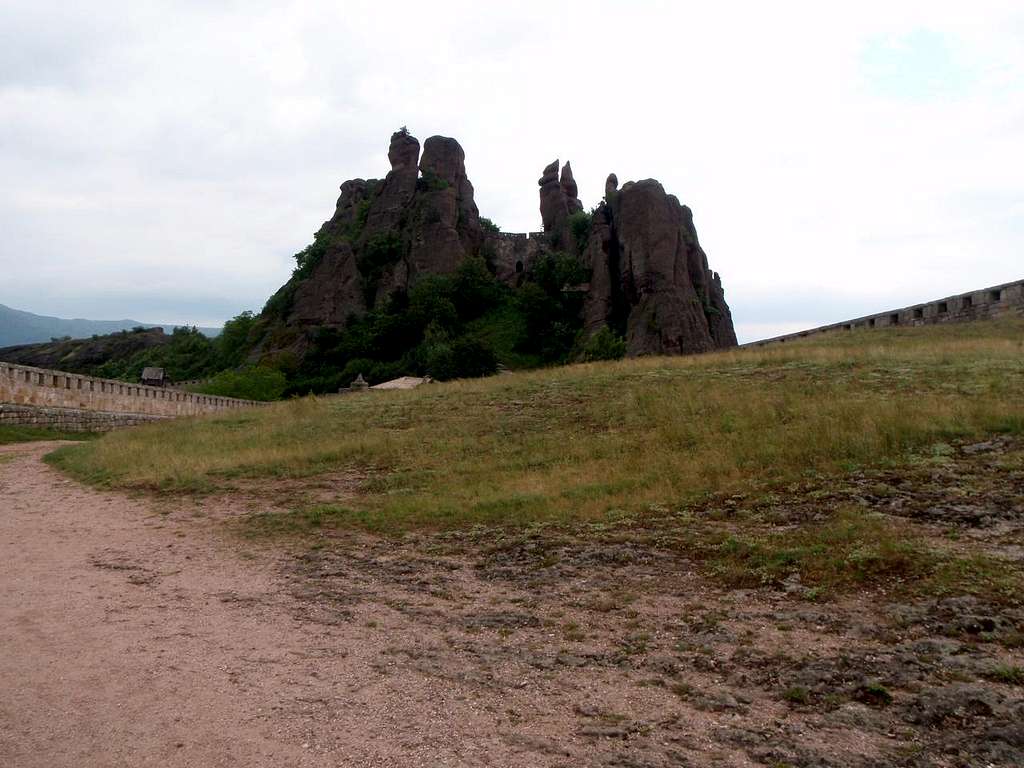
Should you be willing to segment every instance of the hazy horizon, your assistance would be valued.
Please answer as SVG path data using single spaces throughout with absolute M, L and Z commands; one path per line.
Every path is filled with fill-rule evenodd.
M 257 310 L 289 276 L 295 254 L 331 214 L 342 180 L 386 175 L 388 136 L 403 124 L 422 141 L 431 134 L 453 135 L 462 144 L 480 212 L 509 232 L 539 228 L 536 178 L 551 159 L 571 160 L 585 207 L 599 203 L 608 172 L 623 181 L 654 177 L 691 209 L 712 268 L 720 273 L 742 342 L 1024 278 L 1024 11 L 1016 2 L 863 4 L 839 10 L 812 3 L 693 5 L 678 3 L 525 3 L 496 9 L 467 3 L 392 4 L 386 14 L 370 3 L 150 3 L 49 4 L 6 1 L 0 20 L 0 216 L 0 304 L 46 316 L 216 326 L 245 309 Z

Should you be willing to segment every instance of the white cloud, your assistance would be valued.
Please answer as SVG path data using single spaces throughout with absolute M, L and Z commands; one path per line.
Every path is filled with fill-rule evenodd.
M 388 136 L 403 123 L 422 139 L 437 132 L 461 140 L 481 211 L 508 229 L 535 229 L 538 225 L 536 178 L 550 159 L 571 159 L 585 204 L 598 202 L 607 172 L 624 179 L 655 177 L 691 207 L 713 267 L 721 272 L 737 321 L 750 334 L 839 320 L 839 310 L 860 314 L 1021 277 L 1024 134 L 1024 17 L 1018 3 L 818 4 L 814 3 L 514 3 L 178 3 L 5 3 L 1 15 L 0 60 L 0 262 L 0 302 L 45 313 L 84 314 L 103 296 L 104 315 L 209 323 L 260 304 L 288 276 L 291 256 L 331 212 L 341 180 L 385 174 Z M 152 316 L 151 306 L 174 307 L 177 299 L 183 315 Z M 881 70 L 871 52 L 886 52 Z

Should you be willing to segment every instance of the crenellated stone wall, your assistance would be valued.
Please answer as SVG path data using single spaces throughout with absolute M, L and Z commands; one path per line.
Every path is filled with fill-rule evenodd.
M 917 326 L 941 323 L 966 322 L 1014 313 L 1024 315 L 1024 280 L 1022 280 L 948 297 L 942 299 L 866 316 L 803 331 L 748 343 L 743 347 L 757 347 L 801 339 L 826 333 L 845 332 L 861 329 L 904 326 Z
M 264 405 L 260 402 L 193 393 L 174 389 L 149 386 L 0 362 L 0 423 L 51 426 L 71 430 L 107 429 L 159 419 L 189 416 Z
M 496 278 L 508 285 L 515 286 L 521 281 L 524 272 L 528 271 L 534 262 L 542 252 L 546 243 L 546 237 L 544 232 L 516 233 L 498 232 L 485 235 L 484 252 L 494 271 Z

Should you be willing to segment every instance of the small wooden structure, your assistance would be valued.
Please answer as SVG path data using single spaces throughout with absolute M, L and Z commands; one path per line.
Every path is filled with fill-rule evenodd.
M 164 369 L 159 367 L 145 367 L 141 375 L 141 384 L 148 386 L 165 387 L 168 382 Z

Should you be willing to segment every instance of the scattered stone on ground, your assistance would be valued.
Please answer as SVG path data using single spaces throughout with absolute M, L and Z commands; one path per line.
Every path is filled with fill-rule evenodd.
M 133 764 L 275 766 L 804 766 L 1024 766 L 1024 613 L 1019 605 L 962 595 L 851 594 L 817 598 L 796 580 L 756 589 L 730 589 L 711 580 L 679 549 L 570 531 L 454 532 L 382 539 L 348 531 L 273 541 L 238 538 L 233 520 L 252 511 L 228 495 L 171 503 L 87 490 L 39 463 L 46 445 L 0 448 L 13 459 L 1 463 L 0 570 L 0 688 L 0 765 L 36 766 Z M 1002 438 L 942 450 L 902 469 L 864 470 L 826 487 L 799 486 L 762 499 L 733 499 L 735 506 L 785 525 L 811 520 L 822 505 L 857 504 L 872 512 L 914 521 L 954 548 L 965 539 L 1010 558 L 1024 525 L 1020 443 Z

